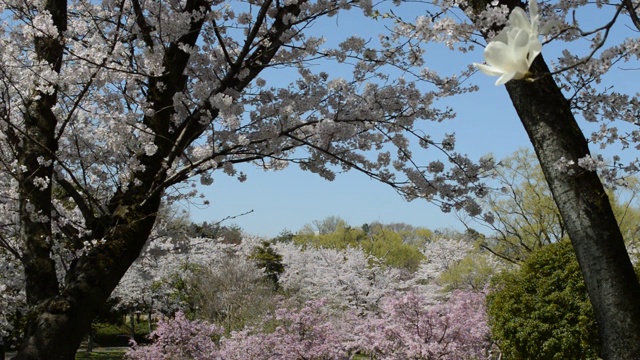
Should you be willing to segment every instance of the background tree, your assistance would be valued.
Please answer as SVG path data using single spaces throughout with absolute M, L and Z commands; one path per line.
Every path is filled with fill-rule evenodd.
M 521 149 L 509 157 L 501 161 L 495 170 L 498 191 L 491 191 L 481 200 L 484 208 L 484 218 L 479 221 L 488 228 L 489 234 L 485 236 L 482 246 L 499 256 L 510 261 L 516 262 L 524 260 L 534 251 L 546 245 L 558 242 L 567 236 L 563 221 L 536 159 L 535 154 L 526 149 Z
M 384 299 L 381 313 L 369 316 L 356 331 L 366 335 L 359 338 L 357 344 L 363 353 L 377 359 L 417 359 L 421 360 L 434 359 L 479 359 L 484 357 L 490 345 L 489 334 L 484 306 L 484 294 L 469 292 L 455 292 L 443 303 L 430 306 L 425 298 L 414 292 L 410 291 L 403 294 L 394 294 Z
M 19 343 L 22 338 L 22 328 L 25 324 L 27 312 L 26 299 L 24 287 L 24 277 L 19 264 L 13 256 L 9 255 L 5 249 L 0 248 L 0 309 L 0 335 L 4 340 L 5 349 L 13 348 Z
M 598 359 L 600 342 L 592 306 L 589 300 L 577 260 L 569 241 L 564 240 L 536 250 L 518 269 L 493 278 L 493 289 L 488 296 L 489 321 L 493 336 L 505 358 L 510 359 Z
M 275 246 L 276 251 L 282 255 L 282 261 L 285 267 L 285 271 L 280 277 L 280 283 L 283 290 L 291 296 L 296 296 L 304 301 L 323 298 L 330 305 L 340 308 L 372 309 L 376 307 L 379 301 L 387 291 L 394 288 L 398 274 L 398 270 L 382 267 L 376 259 L 365 253 L 360 249 L 351 247 L 342 250 L 329 248 L 315 247 L 304 247 L 291 243 L 280 243 Z
M 282 255 L 278 254 L 272 246 L 272 243 L 267 241 L 262 241 L 260 245 L 254 248 L 249 258 L 249 259 L 254 261 L 257 267 L 263 271 L 265 275 L 271 282 L 275 291 L 279 290 L 279 278 L 285 269 L 282 260 Z
M 281 302 L 273 314 L 262 319 L 262 324 L 256 324 L 239 331 L 224 333 L 217 327 L 205 322 L 189 320 L 179 312 L 173 320 L 169 319 L 160 322 L 155 341 L 151 346 L 137 347 L 126 355 L 131 359 L 163 359 L 172 358 L 185 351 L 193 359 L 220 357 L 227 359 L 284 360 L 291 359 L 325 359 L 338 360 L 353 357 L 364 357 L 379 359 L 472 359 L 484 357 L 490 343 L 483 294 L 472 292 L 454 292 L 446 302 L 430 306 L 422 296 L 411 291 L 406 293 L 388 293 L 382 302 L 382 306 L 372 311 L 361 309 L 337 308 L 317 299 L 300 304 L 290 301 Z M 214 336 L 200 337 L 204 332 Z M 194 338 L 200 340 L 196 344 Z
M 382 264 L 406 270 L 410 272 L 417 271 L 420 261 L 424 258 L 419 249 L 420 244 L 426 242 L 431 233 L 428 229 L 411 227 L 405 224 L 392 224 L 388 226 L 380 223 L 367 224 L 359 228 L 348 225 L 346 221 L 335 217 L 331 217 L 318 223 L 326 223 L 335 224 L 335 230 L 323 233 L 316 232 L 311 225 L 305 225 L 293 238 L 294 242 L 301 245 L 322 247 L 330 249 L 345 249 L 349 247 L 359 248 L 366 253 L 378 259 Z
M 469 217 L 459 212 L 460 217 L 471 231 L 481 230 L 476 236 L 483 239 L 481 246 L 503 259 L 516 263 L 524 260 L 533 252 L 546 245 L 558 242 L 568 237 L 561 215 L 554 201 L 536 157 L 531 151 L 524 148 L 498 163 L 494 170 L 497 189 L 488 191 L 487 195 L 479 200 L 483 210 L 483 216 Z M 606 189 L 615 216 L 629 251 L 637 248 L 637 224 L 635 220 L 640 216 L 637 193 L 640 189 L 637 178 L 631 176 L 624 179 L 624 185 L 613 186 Z

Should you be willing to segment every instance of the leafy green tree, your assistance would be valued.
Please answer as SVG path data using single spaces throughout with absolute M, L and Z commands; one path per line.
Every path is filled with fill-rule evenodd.
M 483 236 L 481 246 L 503 259 L 516 263 L 523 261 L 533 252 L 542 247 L 566 239 L 568 235 L 558 208 L 555 203 L 535 155 L 528 148 L 522 148 L 500 162 L 499 166 L 494 169 L 494 175 L 497 182 L 497 190 L 489 192 L 481 201 L 484 212 L 483 217 L 467 218 L 467 225 L 472 232 L 473 223 L 487 230 L 487 235 Z M 638 204 L 638 194 L 640 194 L 640 184 L 636 178 L 631 177 L 626 179 L 626 184 L 606 191 L 611 203 L 613 212 L 628 248 L 633 255 L 640 244 L 640 208 Z
M 533 253 L 518 270 L 504 273 L 494 278 L 493 282 L 494 288 L 487 298 L 490 323 L 493 335 L 503 353 L 505 359 L 551 360 L 570 359 L 598 359 L 599 343 L 598 332 L 591 303 L 588 298 L 584 281 L 570 242 L 562 241 L 544 247 Z
M 326 220 L 313 222 L 316 226 L 306 225 L 293 239 L 296 244 L 307 246 L 314 246 L 341 250 L 349 247 L 360 248 L 366 253 L 377 258 L 385 265 L 404 269 L 413 272 L 417 269 L 424 256 L 419 250 L 417 243 L 423 243 L 427 239 L 423 237 L 431 234 L 430 230 L 419 228 L 413 228 L 409 231 L 406 224 L 400 231 L 394 230 L 394 225 L 389 226 L 377 223 L 357 228 L 349 226 L 343 219 L 331 217 Z M 330 232 L 315 230 L 320 229 L 334 229 Z M 332 226 L 323 226 L 327 224 Z
M 192 319 L 203 319 L 221 326 L 227 331 L 240 330 L 260 318 L 273 309 L 276 299 L 272 284 L 256 268 L 252 261 L 238 254 L 230 253 L 228 257 L 213 264 L 187 264 L 182 273 L 172 275 L 168 280 L 168 287 L 172 290 L 169 296 L 173 297 L 172 302 L 178 304 L 188 317 Z
M 282 262 L 282 255 L 278 254 L 269 241 L 262 241 L 260 245 L 254 248 L 249 258 L 255 262 L 258 268 L 263 269 L 266 277 L 273 285 L 274 290 L 279 290 L 279 276 L 285 271 L 284 265 Z
M 566 231 L 558 211 L 534 154 L 529 150 L 524 148 L 517 151 L 507 158 L 501 161 L 499 165 L 494 171 L 494 176 L 497 182 L 497 190 L 489 192 L 481 201 L 484 209 L 484 214 L 482 218 L 473 218 L 474 222 L 488 230 L 488 234 L 483 238 L 482 246 L 501 258 L 515 263 L 525 260 L 531 253 L 545 245 L 557 242 L 566 237 Z
M 441 274 L 437 280 L 447 291 L 458 290 L 465 290 L 482 291 L 485 287 L 489 285 L 490 281 L 500 270 L 502 266 L 495 257 L 487 256 L 486 251 L 484 253 L 475 248 L 470 255 L 468 255 L 459 262 Z

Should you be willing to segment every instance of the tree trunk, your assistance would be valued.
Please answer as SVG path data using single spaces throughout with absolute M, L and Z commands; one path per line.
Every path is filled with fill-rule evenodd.
M 87 341 L 87 347 L 86 352 L 91 353 L 93 350 L 93 338 L 94 338 L 93 334 L 94 334 L 93 328 L 88 332 Z
M 551 76 L 544 76 L 550 72 L 543 58 L 540 54 L 532 65 L 531 72 L 540 79 L 533 82 L 521 81 L 511 81 L 505 84 L 511 99 L 532 143 L 576 253 L 585 280 L 588 293 L 593 306 L 602 344 L 601 357 L 606 360 L 640 359 L 640 307 L 637 302 L 640 297 L 640 285 L 625 247 L 624 241 L 603 186 L 596 172 L 586 170 L 575 165 L 571 166 L 569 171 L 560 170 L 557 165 L 561 158 L 575 162 L 589 154 L 587 142 L 572 113 L 568 102 Z
M 111 231 L 104 244 L 95 247 L 85 256 L 81 257 L 69 272 L 65 288 L 61 293 L 40 305 L 32 311 L 32 320 L 28 322 L 24 340 L 17 355 L 11 360 L 74 360 L 76 352 L 93 319 L 129 267 L 138 256 L 147 240 L 155 221 L 155 215 L 160 205 L 160 194 L 146 202 L 147 206 L 134 213 L 130 212 L 114 220 L 118 225 L 110 226 Z M 123 197 L 131 202 L 136 203 L 136 196 L 132 195 Z
M 130 328 L 131 326 L 130 333 L 130 337 L 133 341 L 135 338 L 135 317 L 134 319 L 135 314 L 133 308 L 130 312 L 129 316 L 130 318 Z

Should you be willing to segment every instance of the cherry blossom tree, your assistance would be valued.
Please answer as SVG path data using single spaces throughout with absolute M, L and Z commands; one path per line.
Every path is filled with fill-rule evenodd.
M 489 328 L 487 322 L 484 294 L 472 292 L 456 292 L 445 302 L 430 306 L 424 297 L 412 291 L 399 293 L 386 297 L 379 315 L 371 315 L 355 330 L 358 335 L 357 346 L 364 353 L 378 359 L 479 359 L 485 357 L 491 344 Z
M 8 255 L 4 250 L 0 248 L 0 338 L 5 339 L 5 346 L 10 344 L 14 345 L 20 330 L 19 326 L 23 316 L 26 315 L 26 301 L 24 285 L 24 277 L 19 264 L 14 257 Z
M 261 240 L 243 233 L 242 240 L 237 244 L 224 243 L 223 239 L 195 238 L 178 239 L 165 236 L 151 240 L 139 257 L 128 270 L 112 294 L 118 301 L 118 306 L 130 310 L 146 310 L 150 313 L 160 313 L 168 315 L 181 311 L 192 317 L 208 320 L 223 326 L 228 331 L 242 327 L 246 321 L 257 319 L 275 302 L 275 295 L 263 269 L 257 267 L 255 261 L 251 256 Z
M 453 151 L 455 136 L 434 140 L 417 120 L 443 121 L 455 116 L 451 109 L 434 107 L 434 100 L 478 89 L 467 81 L 476 69 L 471 66 L 447 77 L 425 66 L 425 47 L 432 41 L 466 53 L 479 43 L 502 44 L 489 47 L 487 72 L 499 73 L 535 149 L 579 259 L 603 339 L 603 358 L 630 358 L 640 353 L 640 309 L 632 304 L 640 295 L 640 288 L 597 170 L 614 182 L 626 171 L 637 171 L 639 161 L 613 157 L 613 168 L 590 154 L 586 138 L 576 122 L 576 115 L 602 126 L 590 138 L 603 145 L 635 146 L 640 136 L 633 126 L 626 134 L 619 122 L 636 123 L 640 101 L 634 96 L 601 85 L 614 65 L 638 59 L 637 39 L 624 35 L 620 41 L 608 35 L 621 23 L 640 28 L 634 1 L 587 3 L 561 0 L 530 6 L 526 17 L 526 4 L 512 0 L 435 1 L 414 21 L 404 21 L 373 9 L 371 1 L 339 0 L 233 1 L 194 0 L 150 2 L 137 0 L 42 0 L 26 2 L 1 0 L 0 117 L 1 244 L 23 265 L 26 301 L 32 312 L 17 359 L 71 359 L 96 312 L 143 249 L 152 230 L 162 202 L 198 195 L 186 185 L 198 176 L 203 184 L 212 184 L 214 169 L 244 180 L 234 165 L 247 162 L 275 171 L 292 162 L 331 181 L 339 170 L 356 169 L 397 189 L 409 199 L 424 198 L 441 203 L 445 210 L 463 208 L 475 215 L 481 210 L 469 197 L 487 192 L 478 181 L 493 162 L 482 158 L 478 165 Z M 310 33 L 311 24 L 354 7 L 390 26 L 392 33 L 380 37 L 377 45 L 355 35 L 323 48 L 324 39 Z M 568 46 L 549 67 L 546 62 L 546 41 L 576 43 L 583 38 L 590 42 L 589 50 Z M 413 146 L 444 151 L 451 167 L 434 158 L 421 168 L 412 158 Z M 572 15 L 592 5 L 602 15 L 584 23 Z M 310 66 L 320 62 L 327 68 L 346 68 L 350 74 L 343 78 Z M 269 82 L 284 67 L 290 85 L 277 86 Z M 542 29 L 550 31 L 540 50 L 537 40 Z
M 124 358 L 134 360 L 199 360 L 216 359 L 219 353 L 218 347 L 213 338 L 221 336 L 223 332 L 222 328 L 207 323 L 202 321 L 188 321 L 183 312 L 177 312 L 174 319 L 161 319 L 158 323 L 157 329 L 151 333 L 150 337 L 155 340 L 151 345 L 139 348 L 135 343 L 132 350 L 127 353 Z
M 154 343 L 149 346 L 137 347 L 126 355 L 131 360 L 156 359 L 180 359 L 187 355 L 189 359 L 236 359 L 269 360 L 327 359 L 340 360 L 352 358 L 356 354 L 378 359 L 478 359 L 486 355 L 490 343 L 483 293 L 457 292 L 445 303 L 429 306 L 420 295 L 413 292 L 403 294 L 397 293 L 384 298 L 384 304 L 379 312 L 356 313 L 352 308 L 337 312 L 323 300 L 313 300 L 296 307 L 285 301 L 274 315 L 263 319 L 265 326 L 253 326 L 223 336 L 220 328 L 202 321 L 188 321 L 181 312 L 175 315 L 175 319 L 162 320 L 153 335 Z
M 223 358 L 231 360 L 240 360 L 248 358 L 259 360 L 276 359 L 286 360 L 305 359 L 348 359 L 352 350 L 352 344 L 353 330 L 357 319 L 349 310 L 344 313 L 336 313 L 327 309 L 324 300 L 316 300 L 305 302 L 301 307 L 284 306 L 277 310 L 273 319 L 276 325 L 275 330 L 266 332 L 250 328 L 232 334 L 232 336 L 221 341 L 221 354 Z
M 297 307 L 282 305 L 273 316 L 263 319 L 275 329 L 265 331 L 259 327 L 248 327 L 241 331 L 235 331 L 225 336 L 221 328 L 200 320 L 190 321 L 179 311 L 173 319 L 168 318 L 160 321 L 157 329 L 152 335 L 153 343 L 148 346 L 136 346 L 124 358 L 133 360 L 158 359 L 218 359 L 237 360 L 250 359 L 254 360 L 339 359 L 346 359 L 352 349 L 352 332 L 354 323 L 342 322 L 343 318 L 332 315 L 326 311 L 323 300 L 314 300 Z
M 400 272 L 394 268 L 382 268 L 376 259 L 367 255 L 360 249 L 351 247 L 343 250 L 320 248 L 310 246 L 306 248 L 290 243 L 279 243 L 275 245 L 277 252 L 282 255 L 282 261 L 285 267 L 285 271 L 280 277 L 279 282 L 283 289 L 296 295 L 305 300 L 324 298 L 331 305 L 339 308 L 368 309 L 376 307 L 379 301 L 386 293 L 394 288 Z
M 451 110 L 432 107 L 435 98 L 444 92 L 437 86 L 421 92 L 410 78 L 390 78 L 388 74 L 403 66 L 403 59 L 393 55 L 382 61 L 359 57 L 367 45 L 360 38 L 347 38 L 337 46 L 320 49 L 325 39 L 305 34 L 313 22 L 359 5 L 366 15 L 373 13 L 370 1 L 238 1 L 188 0 L 182 1 L 42 0 L 25 2 L 1 0 L 0 114 L 3 247 L 11 248 L 24 267 L 26 300 L 32 312 L 17 359 L 71 359 L 96 313 L 145 246 L 162 202 L 197 195 L 187 185 L 191 179 L 199 177 L 202 184 L 211 184 L 213 169 L 244 179 L 234 166 L 246 162 L 277 171 L 292 162 L 331 181 L 338 170 L 356 169 L 393 186 L 413 198 L 424 197 L 461 208 L 472 192 L 483 192 L 477 182 L 490 161 L 475 165 L 463 155 L 454 153 L 452 135 L 438 142 L 416 129 L 417 120 L 444 121 L 452 116 Z M 419 145 L 446 152 L 455 171 L 446 171 L 441 161 L 424 170 L 409 160 L 411 142 L 407 131 L 418 137 Z M 346 78 L 309 68 L 308 64 L 322 60 L 346 66 L 354 71 Z M 276 75 L 279 68 L 287 68 L 292 83 L 278 87 L 268 83 L 270 70 Z M 58 268 L 52 254 L 60 247 L 75 255 L 64 269 Z

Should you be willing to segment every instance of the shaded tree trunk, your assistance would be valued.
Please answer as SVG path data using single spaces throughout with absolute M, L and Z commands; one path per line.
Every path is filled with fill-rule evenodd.
M 135 339 L 135 317 L 134 319 L 135 314 L 134 310 L 130 310 L 130 315 L 129 313 L 130 321 L 130 328 L 131 326 L 130 333 L 130 337 L 132 340 Z
M 577 166 L 578 160 L 589 154 L 587 142 L 572 113 L 568 102 L 551 76 L 544 76 L 550 72 L 543 58 L 540 54 L 532 65 L 531 72 L 540 79 L 533 82 L 521 81 L 510 81 L 506 86 L 512 101 L 532 143 L 576 253 L 583 274 L 590 299 L 593 306 L 602 342 L 601 357 L 606 360 L 618 359 L 622 360 L 640 359 L 640 307 L 637 302 L 640 297 L 640 285 L 625 247 L 624 241 L 602 183 L 595 171 L 588 171 Z M 556 166 L 561 158 L 574 161 L 576 165 L 571 166 L 569 172 L 561 170 Z
M 127 218 L 118 218 L 115 222 L 119 224 L 111 226 L 112 231 L 104 245 L 93 248 L 88 255 L 81 257 L 70 271 L 66 285 L 59 295 L 54 296 L 38 305 L 32 312 L 32 318 L 28 323 L 25 333 L 25 338 L 14 360 L 74 360 L 76 352 L 93 319 L 129 267 L 137 257 L 145 244 L 155 221 L 155 215 L 160 204 L 160 195 L 146 202 L 148 206 L 135 214 L 129 213 Z M 130 199 L 136 199 L 133 195 Z

